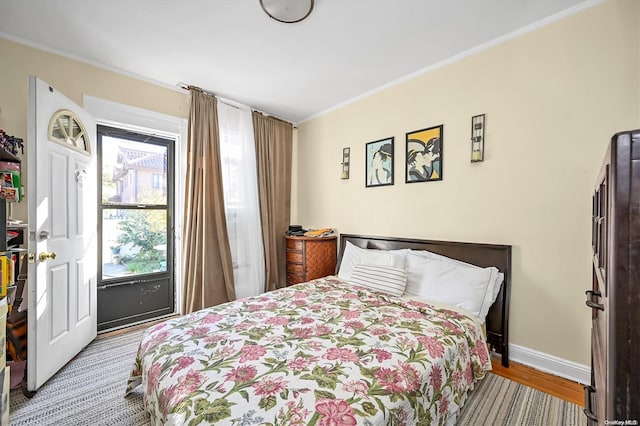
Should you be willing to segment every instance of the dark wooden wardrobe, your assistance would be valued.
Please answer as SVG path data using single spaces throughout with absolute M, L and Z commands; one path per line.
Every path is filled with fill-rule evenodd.
M 585 412 L 590 424 L 640 424 L 640 130 L 618 133 L 613 136 L 596 183 L 593 199 L 593 223 L 592 227 L 593 269 L 592 289 L 587 291 L 587 306 L 592 310 L 592 335 L 591 346 L 592 364 L 591 385 L 585 387 Z

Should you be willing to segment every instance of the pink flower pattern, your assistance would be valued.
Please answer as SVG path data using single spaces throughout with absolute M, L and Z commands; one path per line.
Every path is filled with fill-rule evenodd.
M 402 362 L 398 362 L 398 369 L 403 379 L 404 384 L 406 392 L 414 392 L 420 389 L 422 378 L 418 372 L 415 367 L 408 363 Z
M 260 359 L 267 351 L 263 346 L 257 345 L 245 345 L 241 350 L 241 355 L 239 360 L 242 364 L 248 361 L 254 361 Z
M 161 343 L 165 341 L 170 334 L 170 331 L 166 330 L 161 331 L 156 334 L 153 334 L 153 331 L 158 330 L 158 328 L 154 328 L 150 330 L 150 335 L 153 337 L 142 345 L 140 350 L 148 351 L 157 346 Z
M 418 311 L 406 311 L 408 312 L 404 312 L 401 314 L 402 318 L 411 319 L 420 319 L 424 317 L 424 314 Z
M 482 350 L 478 350 L 478 348 L 485 347 L 486 347 L 486 342 L 485 342 L 481 340 L 477 340 L 475 343 L 476 349 L 474 349 L 475 353 L 477 353 L 478 357 L 480 358 L 480 362 L 481 364 L 485 364 L 488 360 L 488 355 L 487 351 Z
M 367 397 L 369 387 L 362 379 L 357 381 L 348 381 L 344 383 L 343 388 L 346 392 L 352 392 L 357 395 L 361 397 Z
M 370 329 L 371 334 L 375 336 L 379 336 L 389 334 L 389 330 L 388 328 L 378 327 L 374 327 Z
M 239 383 L 244 383 L 249 382 L 257 375 L 257 370 L 255 366 L 243 366 L 234 368 L 226 374 L 226 381 L 233 381 Z
M 177 364 L 174 368 L 171 374 L 171 376 L 175 375 L 178 372 L 186 368 L 192 364 L 193 364 L 195 360 L 193 357 L 189 356 L 182 356 L 177 359 Z
M 439 358 L 443 356 L 445 351 L 444 344 L 440 341 L 432 337 L 426 336 L 420 336 L 417 340 L 422 343 L 429 353 L 429 356 Z
M 355 413 L 352 407 L 344 400 L 338 400 L 324 399 L 317 401 L 315 409 L 320 415 L 318 425 L 323 426 L 347 426 L 356 425 L 357 422 L 354 415 Z
M 307 357 L 297 356 L 292 360 L 287 363 L 288 367 L 294 371 L 303 371 L 308 368 L 308 366 L 317 361 L 319 357 Z
M 351 311 L 343 309 L 342 308 L 341 313 L 343 318 L 348 319 L 353 319 L 358 318 L 360 317 L 360 313 L 356 311 Z
M 149 395 L 155 391 L 162 371 L 162 366 L 158 363 L 154 363 L 150 368 L 147 374 L 147 389 L 146 394 Z
M 286 388 L 287 382 L 284 381 L 282 377 L 276 378 L 267 377 L 256 383 L 253 386 L 256 395 L 265 396 L 273 395 L 277 394 Z
M 295 426 L 306 425 L 315 417 L 317 426 L 333 426 L 363 424 L 375 417 L 392 419 L 395 424 L 408 426 L 423 421 L 408 407 L 422 405 L 431 419 L 445 419 L 456 406 L 455 401 L 490 368 L 490 358 L 480 330 L 474 321 L 452 311 L 383 295 L 329 277 L 323 279 L 250 297 L 189 314 L 151 327 L 142 338 L 128 390 L 141 380 L 145 385 L 144 403 L 152 416 L 152 423 L 201 423 L 193 409 L 184 410 L 197 404 L 211 404 L 228 401 L 230 414 L 219 423 L 240 423 L 248 403 L 258 419 L 267 423 Z M 460 355 L 449 349 L 454 346 L 461 351 Z M 460 369 L 450 370 L 452 365 L 460 365 Z M 328 397 L 317 390 L 332 394 Z
M 165 409 L 171 406 L 174 406 L 178 404 L 196 390 L 203 381 L 205 376 L 199 372 L 192 370 L 185 375 L 178 378 L 177 384 L 170 387 L 165 400 L 166 405 Z
M 391 359 L 392 357 L 391 353 L 385 350 L 379 349 L 375 349 L 375 348 L 370 351 L 375 355 L 377 361 L 381 363 L 386 360 Z
M 277 417 L 280 421 L 280 424 L 287 424 L 290 426 L 302 426 L 305 424 L 305 420 L 309 414 L 310 410 L 304 408 L 303 401 L 301 400 L 296 401 L 288 401 L 285 407 L 282 407 L 278 413 Z
M 266 320 L 264 324 L 277 325 L 286 325 L 289 323 L 289 319 L 286 317 L 280 316 L 276 316 L 278 317 L 272 317 Z
M 328 326 L 326 325 L 320 325 L 316 327 L 315 332 L 315 336 L 321 336 L 330 334 L 334 331 Z
M 359 358 L 353 350 L 345 348 L 330 348 L 327 353 L 322 357 L 329 360 L 338 360 L 346 362 L 357 362 Z
M 203 337 L 208 335 L 209 330 L 208 328 L 204 326 L 199 326 L 201 327 L 196 327 L 186 332 L 192 336 L 197 337 Z
M 223 319 L 225 318 L 221 315 L 213 313 L 210 313 L 201 319 L 201 324 L 214 324 Z
M 433 388 L 435 392 L 437 392 L 441 389 L 442 383 L 442 370 L 440 365 L 434 365 L 432 369 L 430 379 L 430 383 Z
M 363 328 L 364 328 L 364 324 L 360 321 L 349 321 L 345 322 L 345 328 L 350 328 L 354 330 L 359 330 Z
M 403 392 L 404 388 L 402 384 L 402 377 L 397 369 L 389 368 L 380 368 L 374 372 L 374 374 L 378 382 L 387 392 L 392 393 L 399 393 Z
M 303 327 L 301 328 L 295 329 L 293 332 L 294 336 L 299 339 L 302 339 L 310 337 L 314 335 L 314 331 L 312 328 L 308 327 Z

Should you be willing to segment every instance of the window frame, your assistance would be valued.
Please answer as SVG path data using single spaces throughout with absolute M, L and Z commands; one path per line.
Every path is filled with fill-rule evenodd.
M 168 274 L 175 292 L 175 226 L 174 222 L 175 214 L 175 141 L 169 137 L 152 135 L 134 130 L 114 127 L 110 125 L 97 124 L 97 146 L 98 192 L 97 196 L 98 210 L 98 256 L 97 269 L 98 286 L 104 288 L 114 285 L 120 285 L 130 282 L 148 279 L 154 279 Z M 115 210 L 149 211 L 158 210 L 166 210 L 166 234 L 167 238 L 166 263 L 166 271 L 138 274 L 104 279 L 103 274 L 103 262 L 104 258 L 102 247 L 103 242 L 102 225 L 105 210 Z M 102 199 L 102 177 L 103 161 L 102 150 L 103 136 L 108 136 L 140 143 L 146 143 L 166 147 L 167 151 L 167 158 L 166 162 L 167 170 L 167 191 L 165 204 L 151 204 L 137 203 L 133 204 L 105 203 Z
M 167 137 L 176 141 L 175 151 L 176 155 L 175 167 L 176 173 L 176 188 L 185 188 L 186 184 L 188 132 L 188 120 L 182 108 L 177 108 L 174 114 L 169 114 L 112 101 L 90 95 L 82 94 L 83 107 L 95 117 L 98 124 L 144 132 L 151 134 Z M 174 218 L 174 236 L 173 234 L 175 261 L 174 265 L 175 271 L 175 291 L 174 296 L 176 313 L 182 314 L 182 252 L 183 215 L 181 211 L 185 203 L 185 196 L 184 191 L 178 190 L 175 194 L 176 208 L 180 209 Z

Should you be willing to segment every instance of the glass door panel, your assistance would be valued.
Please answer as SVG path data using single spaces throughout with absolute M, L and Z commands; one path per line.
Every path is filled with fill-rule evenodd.
M 144 204 L 167 205 L 167 162 L 168 150 L 167 146 L 136 142 L 106 136 L 103 137 L 102 150 L 103 157 L 102 166 L 102 204 Z
M 167 271 L 167 212 L 163 210 L 103 209 L 102 224 L 103 235 L 102 244 L 102 276 L 103 280 L 141 274 Z
M 156 136 L 98 125 L 98 145 L 101 175 L 99 189 L 100 228 L 99 239 L 98 330 L 112 329 L 154 318 L 174 312 L 173 222 L 174 212 L 174 141 Z

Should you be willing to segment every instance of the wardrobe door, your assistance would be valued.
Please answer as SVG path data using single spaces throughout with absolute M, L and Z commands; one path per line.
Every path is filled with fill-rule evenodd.
M 586 292 L 587 298 L 586 305 L 591 309 L 592 321 L 591 346 L 592 372 L 591 386 L 585 387 L 585 413 L 591 425 L 604 421 L 606 410 L 607 380 L 608 374 L 607 368 L 609 360 L 608 323 L 608 290 L 609 237 L 610 195 L 609 189 L 610 159 L 609 151 L 601 168 L 592 198 L 592 288 Z

